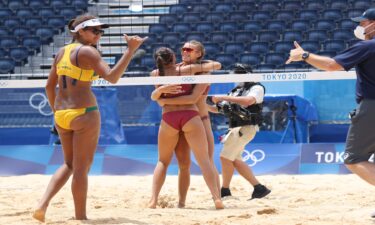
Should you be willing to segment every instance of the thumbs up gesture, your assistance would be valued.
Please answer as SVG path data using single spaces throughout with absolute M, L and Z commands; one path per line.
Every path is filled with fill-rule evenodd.
M 290 51 L 288 61 L 287 59 L 286 64 L 288 64 L 292 62 L 298 61 L 302 61 L 303 59 L 302 60 L 302 55 L 305 51 L 302 48 L 298 43 L 299 42 L 295 41 L 294 42 L 295 49 L 293 49 Z

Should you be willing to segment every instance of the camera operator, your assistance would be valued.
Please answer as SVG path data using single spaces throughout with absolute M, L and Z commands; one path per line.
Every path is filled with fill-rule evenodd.
M 247 180 L 254 188 L 251 199 L 264 197 L 271 192 L 267 187 L 261 184 L 255 177 L 251 169 L 242 159 L 242 154 L 246 145 L 252 140 L 259 129 L 259 125 L 261 122 L 262 105 L 265 92 L 265 88 L 260 83 L 248 82 L 238 84 L 231 92 L 230 92 L 225 96 L 212 96 L 207 102 L 210 112 L 217 113 L 223 113 L 229 120 L 229 128 L 227 133 L 222 140 L 223 146 L 220 156 L 222 167 L 222 176 L 223 182 L 221 190 L 221 197 L 232 196 L 229 187 L 235 168 L 239 174 Z M 240 71 L 235 69 L 235 73 L 247 73 L 249 69 L 244 68 L 242 64 L 236 64 L 236 68 L 240 67 Z

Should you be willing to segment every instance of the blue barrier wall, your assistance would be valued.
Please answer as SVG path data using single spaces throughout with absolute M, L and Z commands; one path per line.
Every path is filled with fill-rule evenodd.
M 53 124 L 53 117 L 43 89 L 39 88 L 34 88 L 30 89 L 0 89 L 0 145 L 25 144 L 51 144 L 55 142 L 57 138 L 49 132 Z M 117 88 L 93 88 L 93 91 L 96 96 L 101 116 L 101 131 L 99 141 L 100 144 L 122 144 L 126 143 L 118 108 L 118 103 Z
M 335 126 L 316 126 L 315 121 L 327 122 L 325 120 L 348 124 L 347 113 L 354 105 L 354 81 L 331 81 L 279 82 L 265 82 L 267 91 L 265 113 L 268 124 L 264 124 L 253 142 L 258 143 L 304 143 L 309 142 L 310 136 L 313 135 L 312 142 L 318 142 L 327 141 L 331 142 L 338 141 L 344 141 L 348 125 L 340 127 L 340 133 L 332 132 L 337 130 Z M 102 130 L 99 144 L 156 144 L 158 128 L 161 118 L 161 108 L 149 98 L 153 88 L 152 86 L 122 86 L 114 88 L 93 88 L 94 92 L 97 96 L 102 116 Z M 42 88 L 34 89 L 0 89 L 0 138 L 0 144 L 4 145 L 21 144 L 52 144 L 57 140 L 53 135 L 49 137 L 48 128 L 52 126 L 52 117 Z M 217 115 L 211 116 L 216 143 L 225 131 L 225 119 Z M 233 83 L 226 84 L 212 84 L 210 94 L 221 94 L 226 93 L 234 87 Z M 291 90 L 299 94 L 307 96 L 307 99 L 297 95 L 290 95 Z M 292 115 L 291 106 L 296 106 L 296 115 Z M 336 84 L 340 84 L 338 89 L 331 87 Z M 310 129 L 311 122 L 314 122 L 313 130 Z M 329 114 L 331 118 L 322 115 Z M 293 86 L 298 88 L 293 90 Z M 353 101 L 348 99 L 353 97 Z
M 1 128 L 0 131 L 0 145 L 18 145 L 26 143 L 32 145 L 48 145 L 50 142 L 50 135 L 51 137 L 50 128 L 48 127 L 33 127 L 29 128 L 25 127 L 27 128 Z
M 245 162 L 252 167 L 256 175 L 267 174 L 341 174 L 349 172 L 343 164 L 343 159 L 344 143 L 332 143 L 328 144 L 248 144 L 245 149 L 243 156 Z M 105 145 L 98 147 L 90 173 L 92 175 L 148 175 L 152 174 L 158 157 L 157 145 Z M 40 145 L 36 145 L 20 146 L 14 145 L 12 146 L 0 146 L 0 175 L 6 176 L 11 175 L 36 174 L 52 174 L 63 162 L 63 154 L 60 146 Z M 215 147 L 214 160 L 217 167 L 221 171 L 220 161 L 219 156 L 222 145 L 218 143 Z M 173 160 L 168 170 L 168 174 L 176 175 L 178 172 L 177 160 Z M 200 170 L 193 156 L 192 161 L 191 174 L 200 174 Z

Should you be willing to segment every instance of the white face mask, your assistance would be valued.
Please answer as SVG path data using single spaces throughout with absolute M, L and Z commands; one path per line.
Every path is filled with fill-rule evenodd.
M 354 33 L 355 37 L 356 37 L 361 40 L 365 40 L 365 28 L 361 26 L 358 25 L 354 31 Z
M 359 39 L 361 40 L 365 40 L 366 39 L 365 35 L 368 35 L 374 31 L 375 30 L 369 31 L 365 32 L 367 31 L 365 30 L 373 24 L 370 24 L 365 27 L 361 27 L 363 26 L 358 25 L 354 31 L 354 35 Z

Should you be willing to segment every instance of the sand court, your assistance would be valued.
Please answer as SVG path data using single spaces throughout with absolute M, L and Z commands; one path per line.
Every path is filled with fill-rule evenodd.
M 275 175 L 259 176 L 259 180 L 268 186 L 273 192 L 264 199 L 246 200 L 251 196 L 252 189 L 240 176 L 234 176 L 231 188 L 233 197 L 224 198 L 225 210 L 215 210 L 208 190 L 202 176 L 192 176 L 191 184 L 186 203 L 186 208 L 182 209 L 177 208 L 178 199 L 177 186 L 177 176 L 168 176 L 162 190 L 157 209 L 150 209 L 146 208 L 151 192 L 152 176 L 90 176 L 87 207 L 88 221 L 78 221 L 73 219 L 74 213 L 73 202 L 69 183 L 54 197 L 46 214 L 46 224 L 66 224 L 70 225 L 81 224 L 174 224 L 199 225 L 208 224 L 212 225 L 231 224 L 260 224 L 331 225 L 363 225 L 374 224 L 375 220 L 369 216 L 375 210 L 374 199 L 374 188 L 353 174 L 348 175 Z M 43 175 L 28 175 L 22 176 L 0 177 L 0 223 L 10 225 L 42 224 L 31 218 L 31 213 L 49 180 L 51 176 Z

